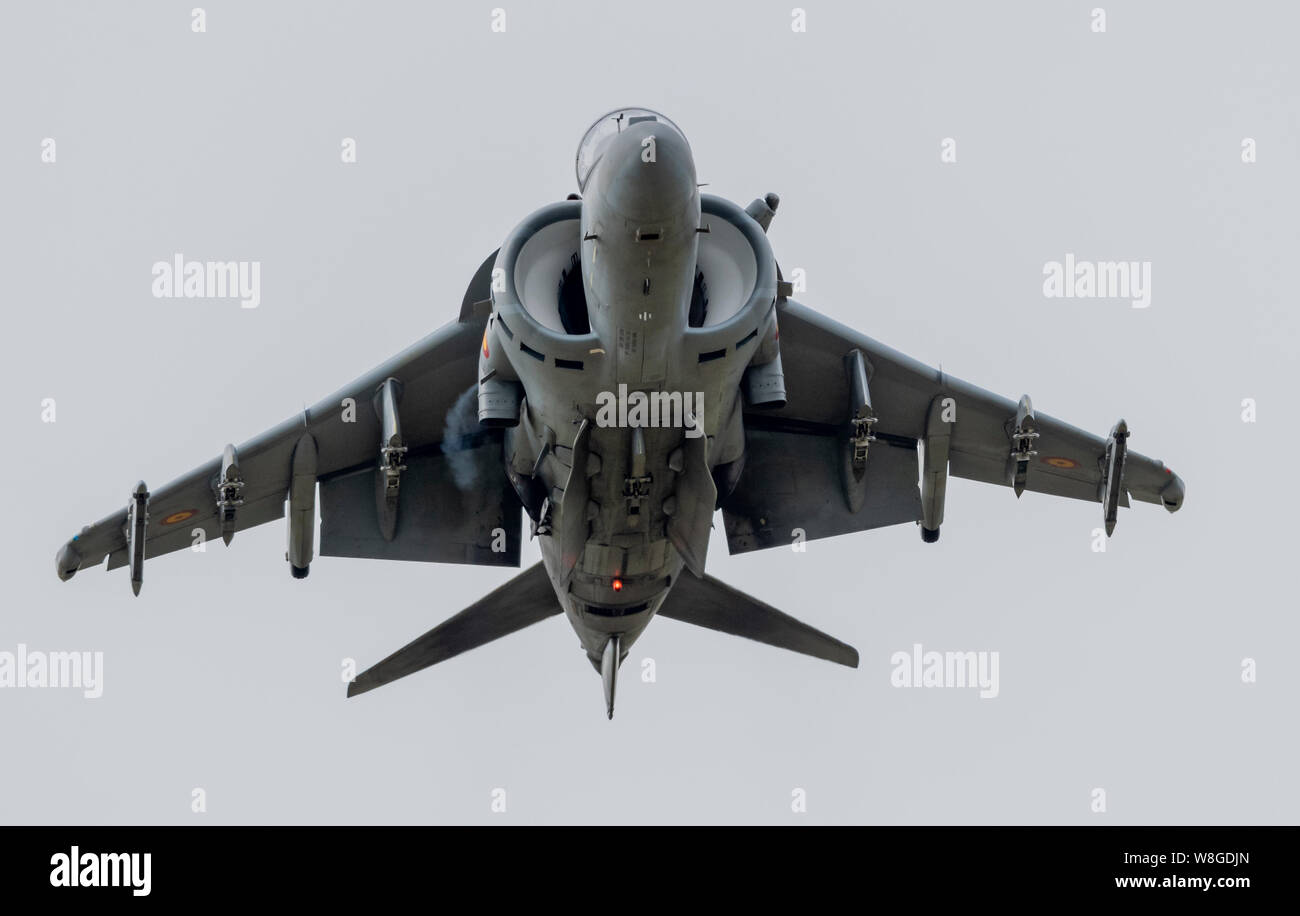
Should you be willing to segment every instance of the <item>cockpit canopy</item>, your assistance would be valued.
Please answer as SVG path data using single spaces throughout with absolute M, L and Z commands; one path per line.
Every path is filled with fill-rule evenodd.
M 576 176 L 580 192 L 585 192 L 586 182 L 603 154 L 606 141 L 630 125 L 647 121 L 665 125 L 685 139 L 679 127 L 663 115 L 645 108 L 625 108 L 612 111 L 594 122 L 585 134 L 578 148 L 576 158 Z

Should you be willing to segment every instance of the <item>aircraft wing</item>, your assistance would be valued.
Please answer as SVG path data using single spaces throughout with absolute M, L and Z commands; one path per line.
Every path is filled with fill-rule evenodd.
M 1094 435 L 1035 410 L 1027 397 L 1015 402 L 940 372 L 789 299 L 778 303 L 779 339 L 788 401 L 780 409 L 746 412 L 749 456 L 734 493 L 722 504 L 732 553 L 791 543 L 792 530 L 809 539 L 915 520 L 937 535 L 947 474 L 1057 496 L 1103 503 L 1102 521 L 1110 534 L 1118 507 L 1129 505 L 1129 498 L 1178 510 L 1184 498 L 1184 482 L 1161 462 L 1127 449 L 1128 430 L 1122 419 L 1108 435 Z M 855 474 L 852 438 L 864 431 L 874 436 Z M 854 385 L 857 365 L 866 384 Z
M 459 321 L 447 325 L 310 408 L 237 447 L 214 449 L 217 457 L 152 492 L 136 511 L 136 491 L 113 513 L 83 529 L 60 549 L 55 562 L 61 580 L 106 560 L 108 570 L 133 563 L 131 528 L 143 516 L 144 560 L 191 546 L 200 537 L 210 540 L 284 517 L 290 491 L 294 487 L 308 533 L 314 524 L 315 488 L 320 484 L 322 554 L 519 566 L 521 508 L 499 461 L 501 434 L 478 429 L 475 397 L 478 349 L 485 324 L 491 256 L 469 286 Z M 383 525 L 386 478 L 381 450 L 396 430 L 402 451 L 393 453 L 400 470 L 387 532 Z M 384 425 L 386 414 L 395 418 L 396 428 Z M 310 532 L 305 557 L 310 560 Z

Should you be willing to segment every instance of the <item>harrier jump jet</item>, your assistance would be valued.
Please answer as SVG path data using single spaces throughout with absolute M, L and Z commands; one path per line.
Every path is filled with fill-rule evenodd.
M 287 516 L 287 562 L 294 577 L 305 577 L 313 557 L 318 497 L 321 555 L 519 567 L 523 515 L 544 559 L 354 678 L 347 695 L 360 694 L 561 613 L 567 617 L 603 683 L 606 710 L 612 718 L 617 669 L 656 614 L 850 666 L 859 662 L 855 649 L 704 573 L 714 511 L 721 507 L 730 552 L 740 553 L 904 523 L 916 523 L 924 543 L 938 540 L 949 476 L 1098 503 L 1108 536 L 1130 499 L 1180 509 L 1185 485 L 1164 463 L 1131 452 L 1124 420 L 1099 437 L 1038 412 L 1027 396 L 1013 402 L 927 367 L 794 301 L 765 234 L 780 203 L 772 193 L 743 207 L 700 191 L 692 152 L 677 125 L 654 111 L 632 108 L 613 111 L 590 126 L 576 153 L 578 193 L 528 215 L 472 276 L 457 319 L 311 408 L 154 491 L 140 481 L 124 506 L 72 538 L 56 554 L 61 580 L 89 566 L 126 567 L 138 595 L 146 559 L 189 547 L 196 528 L 229 544 L 236 532 Z

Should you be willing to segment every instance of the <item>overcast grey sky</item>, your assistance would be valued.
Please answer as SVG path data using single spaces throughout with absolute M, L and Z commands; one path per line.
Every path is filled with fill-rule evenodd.
M 0 822 L 1164 823 L 1297 822 L 1297 627 L 1294 592 L 1296 294 L 1298 128 L 1297 7 L 1286 3 L 805 3 L 807 32 L 792 31 L 791 3 L 720 2 L 206 3 L 206 33 L 191 31 L 190 3 L 6 3 L 0 16 L 0 247 L 4 260 L 5 579 L 0 650 L 103 651 L 104 696 L 54 689 L 0 689 L 6 751 L 0 755 Z M 1184 510 L 1126 509 L 1104 554 L 1091 550 L 1100 506 L 953 480 L 941 542 L 925 546 L 911 525 L 732 558 L 715 530 L 709 572 L 858 647 L 856 671 L 665 620 L 653 622 L 625 665 L 617 718 L 606 722 L 599 682 L 560 618 L 348 702 L 340 661 L 369 665 L 509 578 L 514 571 L 323 558 L 304 582 L 289 578 L 281 523 L 150 562 L 142 596 L 132 599 L 125 569 L 57 581 L 52 555 L 73 532 L 122 505 L 137 478 L 159 485 L 295 413 L 454 317 L 472 271 L 529 212 L 574 190 L 573 152 L 589 122 L 622 104 L 661 109 L 686 132 L 708 191 L 743 203 L 772 190 L 783 199 L 770 236 L 782 268 L 807 271 L 806 303 L 923 361 L 1103 435 L 1123 415 L 1135 450 L 1165 460 L 1188 484 Z M 261 305 L 151 297 L 151 264 L 173 256 L 261 261 Z M 1042 266 L 1071 252 L 1080 259 L 1151 261 L 1152 304 L 1043 297 Z M 919 643 L 927 649 L 999 652 L 1000 693 L 890 687 L 891 655 Z M 339 161 L 343 137 L 356 138 L 357 162 Z M 491 32 L 492 7 L 505 7 L 506 32 Z M 939 161 L 943 138 L 956 141 L 957 162 Z M 207 813 L 191 812 L 193 788 L 206 790 Z M 491 813 L 493 789 L 506 789 L 507 812 Z M 56 399 L 56 423 L 41 422 L 44 398 Z M 1244 398 L 1256 399 L 1257 423 L 1242 422 Z M 1254 139 L 1258 161 L 1242 162 L 1242 139 Z M 1242 683 L 1243 659 L 1257 664 L 1257 683 Z M 655 660 L 655 683 L 638 678 L 644 658 Z M 56 162 L 42 162 L 43 139 L 56 140 Z

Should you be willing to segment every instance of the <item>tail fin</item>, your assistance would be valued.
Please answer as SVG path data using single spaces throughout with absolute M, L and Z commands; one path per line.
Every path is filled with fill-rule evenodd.
M 856 649 L 708 575 L 699 578 L 681 574 L 657 615 L 670 618 L 856 668 L 860 659 Z
M 357 676 L 348 686 L 347 696 L 351 697 L 383 685 L 515 632 L 548 617 L 559 614 L 561 610 L 545 569 L 539 562 L 465 609 Z

